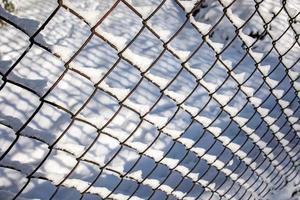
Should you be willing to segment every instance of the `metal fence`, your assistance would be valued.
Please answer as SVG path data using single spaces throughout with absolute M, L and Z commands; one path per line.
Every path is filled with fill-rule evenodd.
M 243 21 L 234 13 L 232 8 L 238 1 L 190 1 L 176 0 L 148 1 L 157 7 L 146 14 L 144 10 L 139 10 L 132 1 L 122 0 L 114 1 L 96 23 L 70 4 L 59 0 L 57 6 L 38 29 L 32 33 L 12 16 L 2 10 L 0 14 L 0 19 L 10 26 L 27 35 L 28 44 L 26 48 L 1 76 L 0 97 L 1 125 L 12 132 L 14 138 L 8 146 L 1 149 L 0 168 L 19 172 L 25 181 L 6 198 L 19 199 L 32 187 L 35 180 L 45 181 L 52 186 L 52 190 L 45 189 L 44 199 L 62 198 L 64 190 L 75 188 L 73 192 L 80 199 L 212 199 L 268 199 L 270 194 L 281 189 L 299 177 L 299 115 L 299 54 L 295 53 L 295 49 L 299 48 L 299 12 L 291 14 L 287 1 L 280 1 L 281 7 L 273 12 L 273 18 L 267 19 L 261 9 L 266 1 L 253 1 L 249 8 L 254 10 Z M 39 84 L 28 85 L 11 75 L 33 49 L 39 48 L 64 62 L 64 70 L 50 85 L 44 93 L 39 92 Z M 54 19 L 58 12 L 68 13 L 89 27 L 89 35 L 70 55 L 67 49 L 55 50 L 39 37 Z M 74 61 L 85 51 L 94 38 L 103 41 L 114 53 L 104 51 L 112 63 L 99 79 L 93 81 L 93 76 L 75 67 Z M 120 43 L 120 39 L 99 28 L 120 5 L 134 14 L 140 26 L 129 40 Z M 10 155 L 23 139 L 35 140 L 40 144 L 47 145 L 47 151 L 29 171 L 22 162 L 17 163 L 18 158 Z M 79 123 L 82 131 L 89 127 L 95 130 L 89 142 L 80 153 L 67 146 L 59 145 L 61 140 L 72 131 L 76 132 L 74 126 Z M 136 72 L 136 82 L 127 88 L 116 89 L 104 84 L 121 65 L 127 65 Z M 47 139 L 49 132 L 57 132 L 55 128 L 45 126 L 47 130 L 44 135 L 34 132 L 34 124 L 37 130 L 44 126 L 37 116 L 52 117 L 44 107 L 51 107 L 69 117 L 56 119 L 51 123 L 59 125 L 61 121 L 67 121 L 67 125 L 51 140 Z M 78 84 L 77 90 L 87 94 L 85 100 L 77 101 L 76 94 L 64 97 L 64 103 L 48 97 L 55 91 L 63 92 L 63 85 L 76 85 L 77 76 L 92 84 L 93 88 Z M 58 178 L 42 172 L 49 161 L 59 154 L 65 155 L 52 170 L 59 171 L 59 165 L 64 165 L 63 160 L 74 162 L 71 168 Z M 178 7 L 177 11 L 185 16 L 184 21 L 173 24 L 171 12 L 168 19 L 153 20 L 161 13 L 170 11 L 164 6 L 168 3 Z M 210 26 L 202 21 L 201 15 L 205 9 L 213 9 L 210 4 L 217 4 L 221 11 Z M 24 99 L 35 108 L 17 125 L 13 122 L 20 105 Z M 281 27 L 287 27 L 276 37 L 270 33 L 273 22 L 282 14 L 289 17 Z M 88 180 L 75 175 L 82 164 L 95 167 L 97 172 Z M 180 67 L 172 71 L 167 68 L 163 78 L 159 75 L 168 63 L 160 64 L 166 55 L 178 61 Z M 227 62 L 225 57 L 231 54 L 229 50 L 237 39 L 240 43 L 241 57 L 234 57 L 235 62 Z M 234 30 L 234 34 L 215 40 L 213 35 L 228 31 L 218 25 L 225 20 Z M 154 135 L 149 143 L 133 143 L 131 139 L 142 129 L 142 137 L 147 137 L 149 132 Z M 108 157 L 103 161 L 97 161 L 106 150 L 96 147 L 108 139 L 107 146 L 116 145 L 116 149 L 107 153 Z M 18 90 L 29 92 L 35 98 L 16 97 L 15 111 L 8 108 L 14 99 L 10 93 L 22 94 Z M 154 25 L 160 20 L 165 20 L 164 26 L 171 25 L 176 30 L 166 35 Z M 146 31 L 158 43 L 148 48 L 146 39 L 142 44 L 137 42 Z M 246 33 L 242 31 L 253 21 L 261 25 L 262 31 Z M 176 40 L 181 45 L 192 40 L 189 52 L 178 51 L 172 44 Z M 286 36 L 292 45 L 283 50 L 277 45 Z M 145 50 L 134 54 L 132 49 L 136 43 L 145 45 Z M 175 107 L 163 108 L 166 113 L 156 114 L 166 100 Z M 162 152 L 151 149 L 163 140 L 167 141 Z M 197 34 L 198 38 L 194 35 L 181 37 L 187 26 Z M 272 47 L 261 54 L 257 52 L 257 44 Z M 152 51 L 157 53 L 153 59 L 147 60 L 143 56 Z M 150 103 L 147 108 L 141 103 L 134 103 L 136 97 Z M 89 68 L 89 60 L 93 57 L 88 57 L 81 65 Z M 271 53 L 276 62 L 267 67 Z M 117 74 L 116 79 L 127 78 L 125 72 Z M 89 116 L 87 109 L 97 112 L 94 118 Z M 200 65 L 206 60 L 211 60 L 211 66 Z M 118 159 L 125 163 L 121 170 L 118 166 Z M 285 57 L 292 57 L 294 61 L 287 64 Z M 126 134 L 116 130 L 119 126 L 125 130 Z M 136 154 L 133 160 L 125 160 L 132 154 Z M 199 68 L 192 66 L 195 62 L 200 63 Z M 118 125 L 120 116 L 125 122 Z M 73 97 L 76 103 L 69 107 Z M 199 90 L 203 91 L 202 96 L 197 96 Z M 4 139 L 5 130 L 0 134 Z M 238 101 L 243 106 L 235 106 Z M 213 84 L 215 78 L 220 81 Z M 127 23 L 125 18 L 120 23 Z M 140 171 L 140 176 L 133 173 Z M 128 30 L 132 31 L 128 22 Z M 97 52 L 97 44 L 93 47 Z M 73 31 L 83 31 L 79 28 Z M 228 96 L 225 88 L 229 89 Z M 54 23 L 53 31 L 56 35 Z M 132 81 L 128 75 L 128 82 Z M 192 39 L 200 41 L 195 43 Z M 64 80 L 69 76 L 69 81 Z

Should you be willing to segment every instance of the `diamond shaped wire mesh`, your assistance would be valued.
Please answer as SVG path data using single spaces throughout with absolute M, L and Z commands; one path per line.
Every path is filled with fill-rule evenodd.
M 7 41 L 13 41 L 14 36 L 23 38 L 18 44 L 0 44 L 12 46 L 12 51 L 17 51 L 8 62 L 0 60 L 1 65 L 6 66 L 1 69 L 0 104 L 0 134 L 2 142 L 0 158 L 1 177 L 6 181 L 10 179 L 19 182 L 7 191 L 7 199 L 38 198 L 38 193 L 29 193 L 34 188 L 43 191 L 42 199 L 67 199 L 66 194 L 79 199 L 268 199 L 270 194 L 283 188 L 288 184 L 299 179 L 299 115 L 299 72 L 299 14 L 288 1 L 274 1 L 281 9 L 274 9 L 271 18 L 265 9 L 269 1 L 246 1 L 250 4 L 243 8 L 240 0 L 218 0 L 214 1 L 178 0 L 145 1 L 146 7 L 140 7 L 143 1 L 126 0 L 104 1 L 92 12 L 82 9 L 76 2 L 59 0 L 55 8 L 49 10 L 42 23 L 33 30 L 28 28 L 28 21 L 9 14 L 1 8 L 0 18 L 15 35 L 3 34 Z M 278 22 L 280 29 L 273 28 Z

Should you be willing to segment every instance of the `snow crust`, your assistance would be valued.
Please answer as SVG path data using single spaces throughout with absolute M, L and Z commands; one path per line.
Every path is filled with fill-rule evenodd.
M 273 176 L 286 177 L 287 168 L 298 150 L 295 146 L 300 128 L 298 102 L 300 85 L 298 64 L 294 64 L 300 51 L 297 45 L 293 45 L 295 34 L 289 29 L 275 45 L 282 57 L 278 66 L 278 53 L 274 50 L 268 53 L 273 41 L 268 34 L 257 42 L 253 35 L 263 33 L 262 19 L 256 14 L 248 22 L 247 18 L 255 8 L 252 0 L 236 2 L 227 9 L 223 20 L 219 18 L 223 13 L 223 6 L 217 1 L 204 1 L 198 13 L 191 13 L 198 0 L 167 1 L 151 16 L 152 12 L 159 6 L 160 1 L 150 0 L 127 0 L 119 2 L 109 16 L 103 17 L 117 1 L 65 0 L 61 3 L 67 8 L 61 8 L 34 40 L 47 48 L 33 45 L 5 79 L 4 75 L 30 44 L 28 39 L 42 24 L 58 4 L 53 1 L 30 0 L 21 4 L 17 2 L 18 12 L 10 14 L 0 7 L 0 15 L 24 29 L 20 31 L 8 24 L 0 28 L 0 77 L 4 79 L 0 83 L 0 155 L 7 154 L 0 162 L 0 198 L 11 198 L 28 182 L 26 177 L 38 167 L 19 199 L 49 199 L 57 184 L 61 184 L 54 199 L 81 197 L 80 192 L 85 192 L 83 199 L 89 195 L 95 198 L 131 199 L 146 199 L 152 194 L 148 191 L 155 190 L 154 199 L 164 199 L 167 194 L 172 199 L 220 199 L 217 194 L 225 194 L 224 198 L 229 199 L 237 189 L 246 190 L 245 196 L 252 194 L 255 198 L 260 199 L 256 187 L 260 183 L 272 191 L 265 197 L 288 199 L 297 188 L 294 180 L 277 193 L 273 190 L 279 183 L 270 181 Z M 264 1 L 258 8 L 264 19 L 273 20 L 268 30 L 273 39 L 279 37 L 287 27 L 288 15 L 284 9 L 274 19 L 272 14 L 280 11 L 281 4 L 277 1 Z M 295 14 L 300 5 L 297 1 L 286 2 L 289 14 Z M 72 14 L 70 10 L 77 12 L 86 22 Z M 231 192 L 226 192 L 230 183 L 234 183 Z M 235 33 L 238 37 L 227 47 Z M 229 5 L 231 1 L 221 0 L 222 4 Z M 81 49 L 88 37 L 92 39 Z M 94 27 L 102 17 L 104 21 Z M 248 55 L 240 62 L 247 50 Z M 227 184 L 220 186 L 225 178 Z M 201 44 L 197 53 L 192 53 Z M 220 19 L 219 25 L 211 30 Z M 97 31 L 91 37 L 91 30 Z M 99 173 L 96 183 L 92 184 Z M 202 196 L 196 195 L 203 190 Z M 252 170 L 261 175 L 252 174 Z M 282 150 L 282 155 L 276 154 Z

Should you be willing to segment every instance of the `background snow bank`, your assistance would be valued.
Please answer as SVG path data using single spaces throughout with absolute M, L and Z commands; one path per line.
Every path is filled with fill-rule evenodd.
M 299 104 L 300 74 L 299 17 L 300 5 L 297 0 L 284 2 L 267 0 L 256 3 L 252 0 L 205 0 L 190 13 L 198 1 L 118 0 L 95 1 L 64 0 L 51 20 L 45 21 L 59 5 L 56 1 L 29 0 L 25 2 L 15 1 L 16 13 L 11 14 L 0 8 L 0 16 L 12 23 L 0 28 L 0 145 L 0 198 L 11 199 L 16 195 L 24 199 L 172 199 L 276 199 L 289 199 L 299 184 L 300 114 Z M 31 47 L 29 38 L 47 22 L 34 39 L 35 43 Z

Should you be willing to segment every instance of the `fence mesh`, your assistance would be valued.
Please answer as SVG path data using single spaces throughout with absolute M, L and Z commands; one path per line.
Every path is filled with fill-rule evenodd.
M 46 10 L 41 23 L 13 15 L 1 8 L 0 15 L 3 24 L 0 52 L 4 50 L 4 56 L 0 60 L 1 69 L 0 94 L 0 161 L 1 197 L 5 199 L 31 198 L 50 199 L 258 199 L 268 199 L 273 192 L 281 190 L 299 177 L 299 129 L 300 54 L 299 37 L 299 3 L 292 1 L 217 0 L 213 1 L 163 0 L 140 1 L 126 0 L 102 1 L 94 11 L 89 10 L 77 1 L 63 1 L 59 0 L 53 9 L 48 3 L 41 1 Z M 85 6 L 93 5 L 93 1 L 86 1 Z

